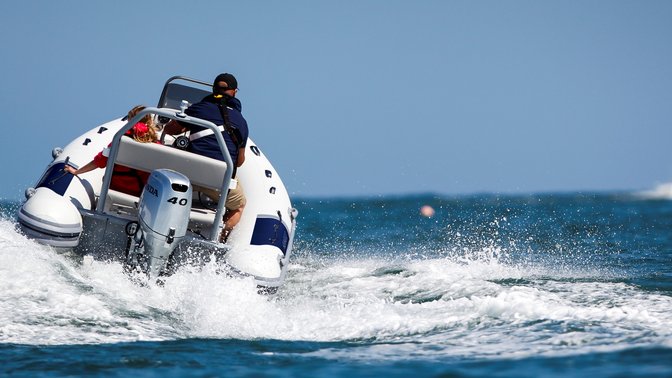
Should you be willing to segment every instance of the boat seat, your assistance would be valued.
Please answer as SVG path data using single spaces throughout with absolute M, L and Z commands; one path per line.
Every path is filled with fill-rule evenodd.
M 211 230 L 212 225 L 215 219 L 216 212 L 212 210 L 208 209 L 192 207 L 190 214 L 189 228 L 192 232 L 196 232 L 206 237 L 209 237 Z
M 113 214 L 119 217 L 131 220 L 136 220 L 138 216 L 138 209 L 140 198 L 133 195 L 110 189 L 109 189 L 106 203 L 103 211 L 108 214 Z M 208 236 L 212 225 L 215 219 L 216 211 L 199 205 L 197 198 L 194 198 L 190 212 L 189 230 L 196 231 L 203 235 Z
M 119 148 L 116 163 L 132 168 L 148 172 L 158 169 L 171 169 L 181 173 L 188 177 L 192 184 L 219 191 L 223 182 L 227 166 L 225 162 L 200 155 L 155 143 L 143 143 L 137 142 L 131 138 L 122 137 Z M 109 189 L 104 212 L 127 217 L 137 218 L 137 209 L 139 202 L 139 197 Z M 215 211 L 198 206 L 195 199 L 191 207 L 189 229 L 197 229 L 207 233 L 215 219 Z
M 114 214 L 121 217 L 135 219 L 138 215 L 138 211 L 139 197 L 111 189 L 109 189 L 107 198 L 103 212 L 110 214 Z
M 188 177 L 192 184 L 220 191 L 224 179 L 227 166 L 225 162 L 156 143 L 141 143 L 127 137 L 122 136 L 116 163 L 136 169 L 148 172 L 162 168 L 171 169 L 181 173 Z

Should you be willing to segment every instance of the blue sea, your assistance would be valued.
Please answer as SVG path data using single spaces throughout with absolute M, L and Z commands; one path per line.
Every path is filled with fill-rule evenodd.
M 138 286 L 129 280 L 117 262 L 79 260 L 28 240 L 17 231 L 15 215 L 19 202 L 3 201 L 0 206 L 0 376 L 53 377 L 66 376 L 215 377 L 672 377 L 672 199 L 626 193 L 560 193 L 531 195 L 422 195 L 346 198 L 294 198 L 300 217 L 287 283 L 274 295 L 259 294 L 252 280 L 217 275 L 218 267 L 186 268 L 167 278 L 163 286 Z M 426 204 L 435 210 L 433 217 L 422 216 L 419 209 Z

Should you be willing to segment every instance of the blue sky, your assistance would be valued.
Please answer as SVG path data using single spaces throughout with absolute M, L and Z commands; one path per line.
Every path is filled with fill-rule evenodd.
M 377 195 L 433 192 L 449 194 L 637 190 L 672 180 L 669 149 L 672 133 L 672 1 L 252 1 L 63 1 L 8 1 L 0 15 L 1 71 L 4 75 L 0 99 L 3 108 L 1 126 L 5 137 L 0 156 L 5 163 L 0 198 L 21 199 L 25 188 L 34 184 L 50 160 L 51 148 L 64 145 L 88 129 L 122 115 L 135 104 L 155 105 L 166 78 L 178 74 L 209 81 L 222 71 L 236 74 L 251 136 L 272 161 L 293 196 Z

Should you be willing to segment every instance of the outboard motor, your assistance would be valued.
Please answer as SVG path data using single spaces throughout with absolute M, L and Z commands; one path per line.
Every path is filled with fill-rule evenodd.
M 27 200 L 18 211 L 18 219 L 22 230 L 27 236 L 36 240 L 41 243 L 58 248 L 71 248 L 77 246 L 82 232 L 82 218 L 76 206 L 67 198 L 58 194 L 46 187 L 39 187 L 35 189 L 29 189 L 26 194 Z
M 142 193 L 139 205 L 139 225 L 140 229 L 134 237 L 135 245 L 132 249 L 133 254 L 129 255 L 131 259 L 140 252 L 138 248 L 142 247 L 146 262 L 146 273 L 153 278 L 157 278 L 166 267 L 168 259 L 175 248 L 186 234 L 192 202 L 192 189 L 189 179 L 181 173 L 167 169 L 159 169 L 152 172 Z

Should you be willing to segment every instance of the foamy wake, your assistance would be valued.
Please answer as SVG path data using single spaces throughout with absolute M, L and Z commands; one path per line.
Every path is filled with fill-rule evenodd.
M 649 199 L 672 199 L 672 183 L 663 183 L 665 184 L 660 184 L 656 186 L 652 189 L 643 191 L 636 193 L 636 195 L 642 198 Z
M 164 287 L 131 283 L 119 264 L 94 261 L 81 263 L 28 240 L 16 232 L 11 221 L 1 220 L 0 229 L 0 343 L 46 344 L 101 343 L 143 340 L 168 340 L 191 337 L 323 341 L 344 341 L 363 344 L 362 357 L 412 354 L 421 355 L 517 356 L 544 353 L 553 354 L 623 347 L 623 343 L 672 345 L 672 298 L 620 283 L 586 279 L 553 279 L 546 268 L 517 267 L 500 262 L 495 255 L 479 251 L 477 259 L 452 257 L 440 259 L 390 261 L 379 258 L 359 258 L 346 260 L 301 258 L 292 264 L 287 281 L 276 296 L 259 295 L 252 279 L 236 279 L 217 274 L 214 265 L 193 271 L 184 270 L 166 279 Z M 339 351 L 331 351 L 324 356 L 338 357 Z M 349 351 L 351 359 L 358 352 Z

